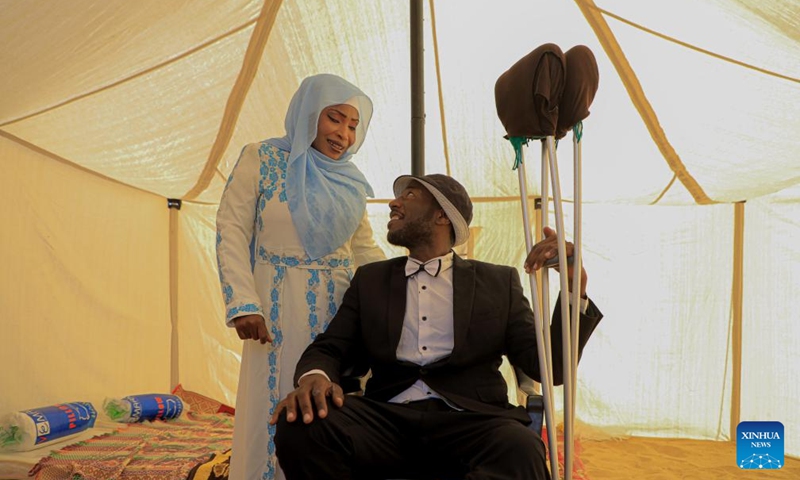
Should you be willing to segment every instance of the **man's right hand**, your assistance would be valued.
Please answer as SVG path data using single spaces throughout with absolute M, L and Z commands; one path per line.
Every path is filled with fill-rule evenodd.
M 279 416 L 283 410 L 286 410 L 286 418 L 288 422 L 296 421 L 298 405 L 305 425 L 311 423 L 314 418 L 314 410 L 312 404 L 312 400 L 317 409 L 317 417 L 324 418 L 328 415 L 327 397 L 331 397 L 333 404 L 337 407 L 341 407 L 344 402 L 344 393 L 340 386 L 332 382 L 324 375 L 316 373 L 302 377 L 299 381 L 299 387 L 287 395 L 277 406 L 270 420 L 271 425 L 276 424 Z
M 251 314 L 235 318 L 233 321 L 234 326 L 240 339 L 244 340 L 248 339 L 259 340 L 261 344 L 264 344 L 272 341 L 266 326 L 265 321 L 261 315 L 255 314 Z

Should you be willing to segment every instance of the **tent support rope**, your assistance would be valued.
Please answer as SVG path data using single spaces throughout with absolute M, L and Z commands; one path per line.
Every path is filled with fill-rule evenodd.
M 669 141 L 652 106 L 648 100 L 637 77 L 605 19 L 592 0 L 574 0 L 594 31 L 604 50 L 614 65 L 634 105 L 639 113 L 652 137 L 669 166 L 697 203 L 703 205 L 716 203 L 706 194 L 700 185 L 687 170 L 680 157 Z
M 654 30 L 648 28 L 613 13 L 609 11 L 595 6 L 596 10 L 608 16 L 639 30 L 689 49 L 741 67 L 756 71 L 760 73 L 792 82 L 796 83 L 800 83 L 800 78 L 798 78 L 783 74 L 764 68 L 760 67 L 719 54 L 682 41 Z
M 139 191 L 150 195 L 161 196 L 153 192 L 118 180 L 76 163 L 18 137 L 4 130 L 0 129 L 0 137 L 3 137 L 30 150 L 57 162 L 67 165 L 87 174 L 113 183 L 119 185 Z
M 222 34 L 162 62 L 151 66 L 143 70 L 126 77 L 105 85 L 99 87 L 93 90 L 88 91 L 33 112 L 28 113 L 20 117 L 14 118 L 0 124 L 0 128 L 13 124 L 35 117 L 68 105 L 83 99 L 103 92 L 147 75 L 158 70 L 166 67 L 192 55 L 251 26 L 257 20 L 252 20 L 227 31 Z
M 257 73 L 264 50 L 283 0 L 265 0 L 243 59 L 242 67 L 229 96 L 218 133 L 210 152 L 207 162 L 194 187 L 185 194 L 183 198 L 190 200 L 195 199 L 207 189 L 229 144 L 248 92 Z

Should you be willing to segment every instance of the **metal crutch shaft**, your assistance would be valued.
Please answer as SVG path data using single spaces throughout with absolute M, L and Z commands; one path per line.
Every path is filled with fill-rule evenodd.
M 573 410 L 572 365 L 571 327 L 569 303 L 568 273 L 564 224 L 564 217 L 554 137 L 549 135 L 546 139 L 554 204 L 558 251 L 559 274 L 560 280 L 560 301 L 562 325 L 562 371 L 564 391 L 564 455 L 565 461 L 564 472 L 566 480 L 571 480 L 572 476 L 573 433 L 569 416 Z
M 548 360 L 550 348 L 549 335 L 545 336 L 542 332 L 549 331 L 549 321 L 545 329 L 543 317 L 547 314 L 541 308 L 536 277 L 534 273 L 529 276 L 530 286 L 537 342 L 537 351 L 540 368 L 540 373 L 545 410 L 545 417 L 550 448 L 551 476 L 554 480 L 559 480 L 558 469 L 557 440 L 555 424 L 552 385 L 552 371 L 548 369 L 549 364 Z M 527 251 L 530 251 L 533 246 L 527 200 L 527 178 L 525 169 L 524 156 L 520 147 L 521 162 L 519 162 L 518 171 L 525 237 Z

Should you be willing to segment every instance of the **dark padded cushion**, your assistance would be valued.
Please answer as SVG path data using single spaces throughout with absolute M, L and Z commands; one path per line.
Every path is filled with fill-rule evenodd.
M 589 116 L 589 108 L 596 94 L 599 83 L 599 73 L 596 60 L 591 50 L 587 46 L 579 45 L 570 49 L 565 53 L 566 65 L 566 84 L 558 108 L 558 117 L 556 138 L 562 138 L 575 125 Z
M 566 59 L 560 48 L 554 44 L 543 44 L 521 59 L 499 77 L 495 85 L 495 97 L 498 116 L 506 130 L 508 137 L 542 137 L 556 134 L 559 114 L 559 106 L 565 86 Z

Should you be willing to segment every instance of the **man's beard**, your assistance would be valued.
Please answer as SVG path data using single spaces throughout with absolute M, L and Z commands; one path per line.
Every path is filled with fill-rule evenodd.
M 394 245 L 401 246 L 411 250 L 420 246 L 432 243 L 433 235 L 433 230 L 431 222 L 436 210 L 435 208 L 430 208 L 429 212 L 423 216 L 407 223 L 401 228 L 397 230 L 388 232 L 387 237 L 388 242 Z

